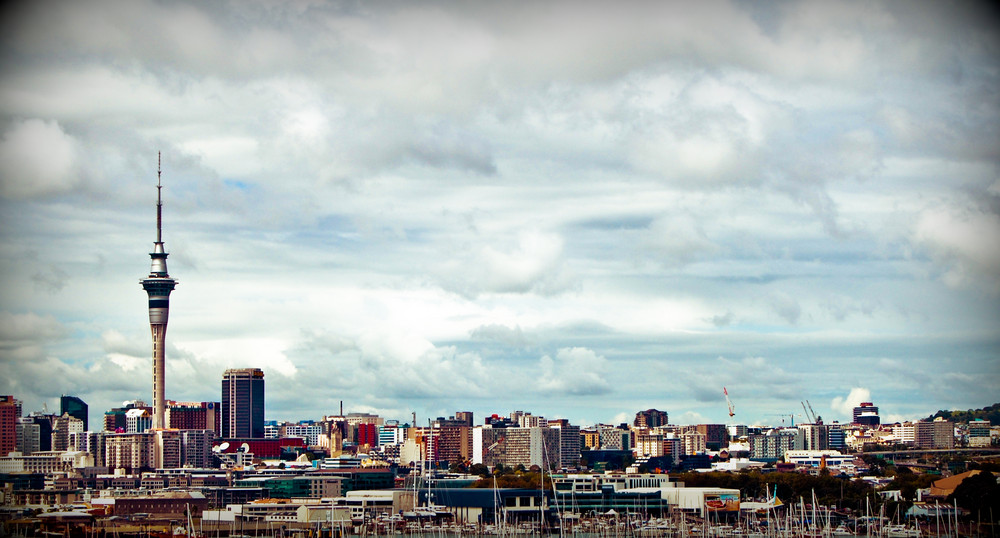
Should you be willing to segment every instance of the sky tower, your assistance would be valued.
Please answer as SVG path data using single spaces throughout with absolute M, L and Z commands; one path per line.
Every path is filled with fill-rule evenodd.
M 151 260 L 151 268 L 149 276 L 140 282 L 148 295 L 149 303 L 149 317 L 152 336 L 153 380 L 153 428 L 164 428 L 165 396 L 165 355 L 164 351 L 169 309 L 169 296 L 177 282 L 169 277 L 166 260 L 168 255 L 164 248 L 162 240 L 162 212 L 160 155 L 158 151 L 157 188 L 157 232 L 153 250 L 150 254 Z

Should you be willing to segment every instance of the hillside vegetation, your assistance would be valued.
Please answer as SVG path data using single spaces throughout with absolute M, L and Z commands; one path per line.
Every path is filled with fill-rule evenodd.
M 958 423 L 965 423 L 971 420 L 979 419 L 988 420 L 993 424 L 1000 424 L 1000 403 L 997 403 L 980 409 L 958 410 L 949 411 L 947 410 L 940 410 L 932 416 L 928 417 L 929 420 L 939 417 Z

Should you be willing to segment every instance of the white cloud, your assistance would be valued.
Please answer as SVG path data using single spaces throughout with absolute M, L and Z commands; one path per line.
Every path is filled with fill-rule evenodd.
M 972 208 L 958 208 L 945 206 L 924 211 L 920 216 L 914 231 L 915 240 L 929 250 L 935 261 L 945 269 L 944 280 L 949 286 L 962 286 L 984 281 L 995 291 L 1000 290 L 1000 215 Z
M 586 348 L 565 348 L 558 350 L 554 359 L 545 354 L 540 360 L 540 374 L 536 383 L 537 389 L 545 393 L 560 394 L 599 396 L 611 392 L 612 388 L 607 378 L 611 366 L 605 358 Z
M 50 315 L 42 316 L 34 313 L 16 314 L 0 310 L 0 342 L 5 347 L 39 343 L 56 339 L 68 335 L 68 329 L 54 317 Z
M 862 402 L 871 402 L 871 393 L 869 389 L 860 387 L 856 387 L 851 389 L 849 393 L 846 397 L 838 396 L 831 401 L 830 408 L 840 416 L 844 416 L 853 417 L 853 411 L 854 407 L 858 407 Z
M 906 364 L 907 375 L 878 375 L 864 385 L 906 415 L 922 405 L 980 407 L 990 395 L 999 295 L 974 293 L 980 285 L 995 291 L 1000 270 L 996 133 L 1000 109 L 991 93 L 997 38 L 977 6 L 702 2 L 680 9 L 672 3 L 378 4 L 363 7 L 324 2 L 214 4 L 87 1 L 12 7 L 2 21 L 5 61 L 0 68 L 0 297 L 0 385 L 38 403 L 50 392 L 87 391 L 95 406 L 149 395 L 149 344 L 142 293 L 134 282 L 150 265 L 156 150 L 164 150 L 165 232 L 172 274 L 179 279 L 168 338 L 168 395 L 217 399 L 219 373 L 228 366 L 261 366 L 267 370 L 269 415 L 312 419 L 344 400 L 349 408 L 439 414 L 468 405 L 492 412 L 511 396 L 509 382 L 527 388 L 515 396 L 538 413 L 606 420 L 657 404 L 693 421 L 725 421 L 720 374 L 745 418 L 780 412 L 812 392 L 832 399 L 843 370 Z M 958 376 L 936 377 L 934 362 L 946 360 Z M 589 397 L 615 388 L 616 399 Z M 937 270 L 951 287 L 927 277 Z
M 485 244 L 469 252 L 452 252 L 452 256 L 442 267 L 442 287 L 472 296 L 484 293 L 519 294 L 529 293 L 550 294 L 564 291 L 570 284 L 569 277 L 563 268 L 563 240 L 559 235 L 538 230 L 522 230 L 514 238 Z
M 0 142 L 0 196 L 13 199 L 26 199 L 65 193 L 79 183 L 77 172 L 77 143 L 57 122 L 37 119 L 14 122 L 6 129 Z
M 692 411 L 687 411 L 675 417 L 671 415 L 670 419 L 672 424 L 704 424 L 713 422 L 700 413 Z

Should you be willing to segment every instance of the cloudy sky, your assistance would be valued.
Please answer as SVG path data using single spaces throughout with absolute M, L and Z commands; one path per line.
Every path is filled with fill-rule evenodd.
M 219 400 L 221 372 L 230 366 L 265 369 L 268 419 L 313 419 L 345 409 L 420 421 L 466 409 L 482 415 L 523 410 L 584 425 L 630 419 L 640 408 L 666 409 L 675 423 L 728 422 L 723 385 L 734 400 L 737 423 L 780 423 L 806 400 L 827 420 L 846 420 L 856 402 L 871 399 L 889 419 L 921 418 L 939 409 L 982 407 L 1000 400 L 1000 45 L 997 13 L 973 2 L 267 2 L 137 2 L 20 2 L 0 17 L 0 392 L 23 399 L 26 411 L 58 408 L 59 394 L 76 394 L 91 404 L 91 421 L 126 399 L 151 400 L 151 339 L 141 278 L 148 274 L 155 226 L 157 152 L 162 150 L 164 229 L 170 274 L 180 282 L 171 297 L 166 388 L 170 400 Z

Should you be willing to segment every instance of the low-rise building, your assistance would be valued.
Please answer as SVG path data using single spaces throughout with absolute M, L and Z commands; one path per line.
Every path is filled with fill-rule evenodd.
M 0 473 L 42 473 L 46 474 L 59 473 L 70 473 L 77 469 L 94 466 L 93 456 L 86 452 L 72 451 L 49 451 L 45 452 L 36 452 L 26 455 L 13 451 L 6 456 L 0 457 Z
M 835 450 L 790 450 L 785 453 L 784 458 L 787 463 L 791 463 L 797 465 L 812 467 L 840 467 L 848 464 L 852 464 L 854 457 L 851 455 L 844 455 Z

